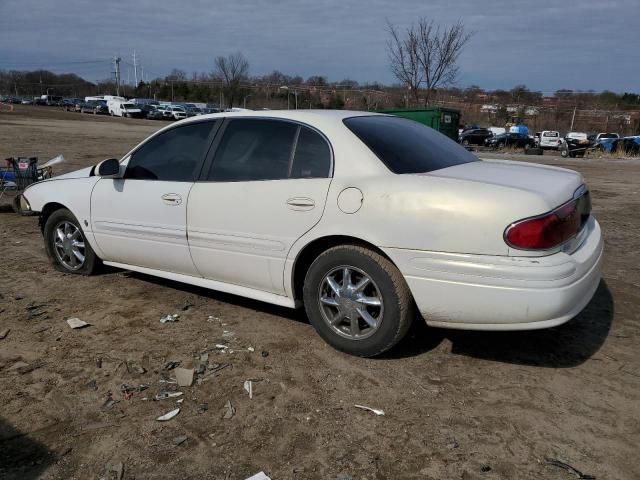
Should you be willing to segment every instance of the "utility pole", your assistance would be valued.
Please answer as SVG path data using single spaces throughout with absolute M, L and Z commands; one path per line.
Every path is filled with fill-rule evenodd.
M 121 58 L 117 56 L 113 58 L 114 61 L 115 71 L 116 95 L 119 96 L 120 94 L 120 64 Z
M 576 112 L 577 106 L 575 106 L 574 109 L 573 113 L 572 118 L 571 124 L 570 131 L 573 131 L 574 123 Z
M 136 53 L 134 49 L 133 54 L 133 59 L 134 75 L 135 87 L 139 86 L 138 85 L 137 70 Z

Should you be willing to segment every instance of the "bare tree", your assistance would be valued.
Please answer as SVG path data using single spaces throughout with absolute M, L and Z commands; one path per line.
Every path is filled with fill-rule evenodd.
M 419 90 L 424 80 L 424 76 L 420 67 L 418 56 L 418 38 L 415 30 L 413 26 L 407 29 L 402 37 L 397 28 L 387 21 L 387 28 L 391 38 L 387 44 L 388 53 L 391 70 L 395 77 L 406 86 L 412 93 L 415 103 L 418 103 Z
M 240 102 L 245 92 L 242 86 L 242 82 L 246 81 L 248 77 L 249 65 L 248 61 L 240 51 L 226 56 L 218 56 L 214 63 L 215 67 L 214 76 L 223 81 L 223 90 L 229 107 L 232 107 L 236 99 Z
M 457 78 L 459 71 L 457 60 L 464 47 L 473 35 L 466 32 L 463 22 L 459 21 L 452 26 L 442 26 L 424 17 L 418 20 L 417 25 L 412 25 L 406 29 L 404 36 L 400 36 L 397 29 L 389 23 L 388 26 L 391 36 L 389 44 L 389 51 L 391 63 L 391 69 L 395 76 L 413 90 L 420 88 L 424 83 L 425 91 L 425 103 L 428 104 L 430 96 L 437 88 L 451 85 Z M 417 102 L 418 95 L 416 90 L 413 95 Z

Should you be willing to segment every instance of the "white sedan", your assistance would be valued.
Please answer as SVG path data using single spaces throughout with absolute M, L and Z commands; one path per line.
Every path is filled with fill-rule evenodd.
M 23 195 L 23 207 L 39 213 L 47 251 L 56 268 L 66 273 L 91 274 L 100 263 L 294 308 L 303 305 L 313 326 L 326 341 L 339 350 L 362 356 L 375 356 L 394 346 L 405 334 L 418 312 L 430 326 L 477 330 L 521 330 L 551 327 L 567 322 L 586 306 L 599 285 L 603 243 L 600 227 L 592 215 L 588 191 L 580 174 L 566 169 L 506 161 L 481 161 L 444 135 L 418 123 L 392 116 L 350 111 L 269 111 L 213 114 L 191 118 L 166 127 L 139 144 L 120 160 L 113 159 L 30 186 Z

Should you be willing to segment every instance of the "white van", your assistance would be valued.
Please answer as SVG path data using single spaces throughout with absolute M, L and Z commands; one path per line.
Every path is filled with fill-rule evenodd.
M 558 131 L 542 131 L 540 136 L 539 145 L 540 148 L 545 149 L 558 150 L 562 143 L 562 139 Z
M 144 117 L 144 112 L 137 105 L 125 101 L 117 100 L 108 100 L 107 104 L 110 116 L 131 117 L 138 117 L 136 118 Z

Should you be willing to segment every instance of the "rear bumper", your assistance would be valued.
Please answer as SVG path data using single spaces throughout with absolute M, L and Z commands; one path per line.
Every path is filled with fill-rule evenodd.
M 404 276 L 420 311 L 429 326 L 474 330 L 526 330 L 553 327 L 566 322 L 578 314 L 591 300 L 600 282 L 603 242 L 600 227 L 595 219 L 591 218 L 585 227 L 586 233 L 580 246 L 570 254 L 558 253 L 543 257 L 507 257 L 440 253 L 388 248 L 384 250 L 396 264 Z

